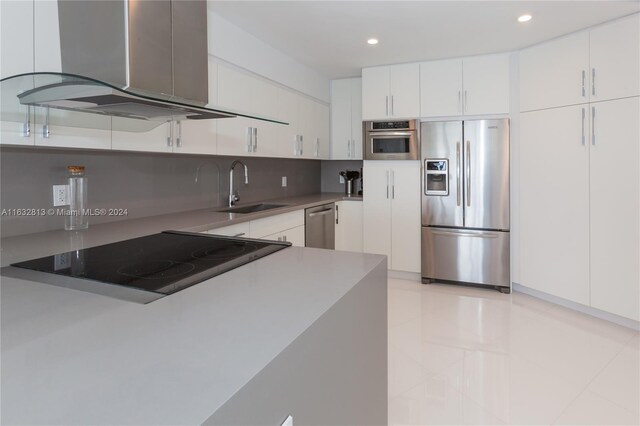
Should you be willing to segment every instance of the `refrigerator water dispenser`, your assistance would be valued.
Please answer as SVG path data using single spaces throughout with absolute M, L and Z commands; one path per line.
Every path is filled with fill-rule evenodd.
M 448 159 L 427 159 L 425 162 L 425 195 L 447 196 L 449 194 L 448 163 Z

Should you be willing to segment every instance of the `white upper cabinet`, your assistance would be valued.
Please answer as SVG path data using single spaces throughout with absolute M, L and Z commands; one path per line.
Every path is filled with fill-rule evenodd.
M 420 64 L 420 85 L 421 117 L 449 116 L 457 116 L 463 114 L 462 95 L 463 76 L 462 59 L 453 59 L 451 60 L 445 60 L 424 62 Z
M 592 102 L 611 99 L 640 95 L 640 14 L 636 14 L 621 20 L 594 28 L 590 32 L 590 75 L 591 79 L 590 90 L 590 98 Z
M 391 117 L 398 118 L 414 118 L 420 116 L 419 78 L 419 63 L 410 64 L 394 65 L 389 67 L 390 87 L 390 103 L 389 108 Z
M 640 95 L 640 13 L 630 16 L 610 23 L 531 47 L 520 52 L 520 110 L 525 111 Z
M 358 78 L 334 80 L 331 83 L 331 159 L 351 159 L 362 160 L 362 80 Z
M 510 67 L 508 54 L 496 54 L 457 59 L 424 62 L 420 64 L 421 117 L 431 117 L 492 114 L 509 113 L 509 103 Z
M 362 69 L 362 112 L 363 120 L 372 120 L 392 118 L 407 118 L 418 117 L 420 113 L 419 78 L 419 64 L 407 64 L 366 68 Z
M 520 78 L 520 111 L 526 111 L 584 103 L 589 101 L 589 32 L 583 31 L 555 40 L 531 47 L 520 52 L 520 64 L 519 68 Z
M 498 54 L 463 58 L 463 90 L 462 97 L 463 111 L 465 115 L 498 114 L 509 113 L 510 75 L 510 65 L 509 54 Z
M 30 1 L 1 1 L 0 4 L 0 51 L 1 55 L 0 68 L 0 78 L 5 78 L 13 75 L 34 72 L 34 58 L 33 54 L 34 50 L 34 4 Z
M 299 156 L 300 148 L 299 132 L 300 122 L 300 115 L 299 96 L 292 92 L 283 88 L 278 88 L 277 101 L 277 115 L 280 120 L 285 120 L 290 124 L 278 126 L 276 135 L 278 143 L 279 152 L 281 157 L 292 157 Z

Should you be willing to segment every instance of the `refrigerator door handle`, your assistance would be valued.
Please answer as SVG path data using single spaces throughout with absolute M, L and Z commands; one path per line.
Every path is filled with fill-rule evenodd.
M 466 192 L 467 206 L 470 207 L 471 205 L 471 168 L 470 164 L 471 160 L 470 146 L 470 142 L 468 139 L 466 143 L 467 144 L 466 151 L 466 180 L 467 185 Z
M 460 181 L 461 177 L 460 152 L 460 142 L 456 142 L 456 188 L 457 206 L 460 206 L 461 200 L 461 192 Z

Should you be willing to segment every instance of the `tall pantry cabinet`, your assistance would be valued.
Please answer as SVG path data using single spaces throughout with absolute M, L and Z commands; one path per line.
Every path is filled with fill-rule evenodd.
M 521 285 L 633 320 L 640 321 L 640 96 L 640 15 L 636 15 L 524 50 L 520 55 L 521 114 L 520 119 L 520 165 Z M 536 71 L 544 67 L 539 61 L 551 61 L 556 65 L 536 77 Z M 561 86 L 561 90 L 548 89 Z

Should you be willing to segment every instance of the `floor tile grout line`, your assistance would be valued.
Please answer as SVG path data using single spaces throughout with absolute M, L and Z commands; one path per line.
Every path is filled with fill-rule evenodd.
M 615 354 L 611 358 L 591 379 L 585 386 L 579 394 L 568 404 L 560 415 L 554 420 L 553 425 L 557 424 L 557 422 L 562 416 L 571 406 L 578 398 L 588 391 L 596 395 L 626 411 L 628 411 L 626 408 L 621 406 L 617 403 L 603 396 L 598 393 L 593 391 L 589 391 L 589 387 L 606 369 L 622 352 L 626 347 L 628 341 L 622 345 L 620 350 Z

